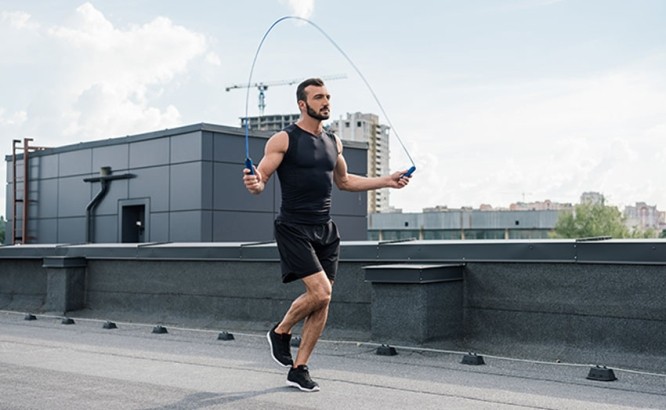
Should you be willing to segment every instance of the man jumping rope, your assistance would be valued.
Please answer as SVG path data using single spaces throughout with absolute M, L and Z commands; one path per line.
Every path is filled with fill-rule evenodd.
M 404 188 L 410 180 L 404 175 L 407 171 L 396 172 L 388 176 L 370 178 L 349 174 L 346 162 L 342 154 L 343 147 L 339 137 L 324 131 L 322 122 L 330 117 L 330 95 L 321 79 L 311 77 L 297 86 L 297 102 L 300 112 L 299 120 L 271 137 L 266 143 L 264 156 L 253 173 L 248 169 L 244 170 L 244 183 L 249 192 L 260 195 L 272 175 L 277 170 L 283 196 L 280 211 L 274 223 L 274 233 L 281 259 L 282 279 L 284 283 L 301 280 L 306 291 L 293 301 L 283 319 L 267 333 L 272 358 L 282 366 L 290 368 L 287 378 L 287 384 L 309 392 L 320 390 L 318 384 L 311 379 L 307 364 L 315 346 L 326 324 L 334 279 L 337 271 L 340 239 L 336 226 L 330 217 L 331 197 L 333 181 L 340 190 L 357 192 L 385 188 Z M 295 325 L 303 320 L 301 340 L 296 359 L 292 359 L 290 348 L 291 332 Z

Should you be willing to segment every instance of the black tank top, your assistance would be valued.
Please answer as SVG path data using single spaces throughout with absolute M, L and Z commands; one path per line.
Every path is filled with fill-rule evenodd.
M 337 160 L 338 152 L 335 136 L 324 131 L 318 136 L 312 134 L 293 124 L 284 129 L 289 137 L 289 146 L 277 171 L 280 182 L 282 194 L 282 203 L 278 219 L 287 222 L 306 224 L 321 224 L 330 222 L 331 195 L 333 182 L 333 171 Z

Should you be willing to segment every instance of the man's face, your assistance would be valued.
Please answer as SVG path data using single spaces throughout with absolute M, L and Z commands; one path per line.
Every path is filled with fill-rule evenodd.
M 304 102 L 307 114 L 313 118 L 321 121 L 329 119 L 330 115 L 330 95 L 325 86 L 309 86 L 305 88 L 307 98 Z

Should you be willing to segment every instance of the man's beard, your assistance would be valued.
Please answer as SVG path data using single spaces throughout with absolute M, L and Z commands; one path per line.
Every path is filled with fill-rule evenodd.
M 329 119 L 330 115 L 319 114 L 312 109 L 307 102 L 305 102 L 307 110 L 307 114 L 311 117 L 320 121 L 327 120 Z

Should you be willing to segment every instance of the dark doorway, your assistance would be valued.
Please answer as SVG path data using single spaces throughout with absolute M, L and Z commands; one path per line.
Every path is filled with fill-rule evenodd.
M 122 207 L 121 239 L 121 243 L 137 243 L 144 242 L 145 222 L 145 205 L 127 205 Z

